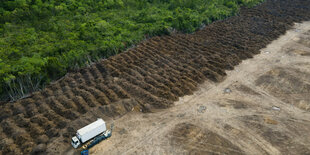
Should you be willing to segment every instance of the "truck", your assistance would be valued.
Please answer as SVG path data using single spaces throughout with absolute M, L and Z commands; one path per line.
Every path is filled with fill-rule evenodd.
M 104 120 L 100 118 L 98 118 L 97 121 L 94 122 L 78 130 L 77 131 L 75 136 L 71 138 L 71 143 L 74 148 L 77 148 L 83 145 L 83 147 L 81 147 L 85 150 L 88 149 L 97 144 L 101 141 L 106 139 L 110 137 L 112 133 L 113 123 L 111 126 L 111 131 L 106 129 L 106 124 Z

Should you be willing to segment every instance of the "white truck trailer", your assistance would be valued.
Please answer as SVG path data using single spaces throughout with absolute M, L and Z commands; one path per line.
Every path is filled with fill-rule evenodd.
M 98 120 L 78 130 L 77 131 L 76 136 L 72 137 L 72 139 L 71 143 L 74 148 L 77 148 L 86 142 L 96 137 L 103 137 L 102 140 L 107 138 L 111 136 L 111 131 L 107 131 L 106 124 L 101 118 L 97 119 Z M 88 145 L 93 143 L 91 142 Z M 85 147 L 87 147 L 86 145 Z

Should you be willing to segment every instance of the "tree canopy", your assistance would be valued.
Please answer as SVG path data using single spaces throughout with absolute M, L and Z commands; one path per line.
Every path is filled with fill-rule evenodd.
M 203 24 L 207 24 L 219 19 L 222 19 L 236 14 L 241 6 L 252 6 L 263 0 L 1 0 L 0 6 L 0 96 L 5 97 L 17 98 L 27 93 L 39 88 L 44 84 L 63 76 L 67 71 L 76 69 L 91 62 L 114 55 L 135 44 L 147 37 L 158 35 L 167 34 L 174 29 L 188 33 L 193 32 Z M 20 89 L 23 93 L 19 93 Z M 35 85 L 39 87 L 30 86 Z

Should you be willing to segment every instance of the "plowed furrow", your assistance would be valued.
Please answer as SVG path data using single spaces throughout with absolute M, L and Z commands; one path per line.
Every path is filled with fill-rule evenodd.
M 0 144 L 0 154 L 22 154 L 22 152 L 20 148 L 20 147 L 15 144 L 14 145 L 14 141 L 13 139 L 8 137 L 4 134 L 3 134 L 1 135 L 0 136 L 1 139 Z M 4 132 L 2 131 L 1 131 L 2 133 Z
M 100 83 L 96 85 L 96 89 L 97 89 L 101 91 L 107 96 L 110 101 L 110 103 L 112 103 L 118 101 L 119 99 L 116 93 L 112 90 L 108 88 L 105 84 L 101 83 Z
M 157 88 L 158 89 L 160 89 L 167 92 L 170 92 L 171 89 L 166 85 L 164 83 L 166 82 L 154 79 L 157 78 L 151 75 L 150 76 L 148 75 L 146 76 L 145 77 L 145 81 L 150 84 Z M 171 95 L 173 96 L 172 92 Z M 175 97 L 176 99 L 178 98 L 176 97 Z
M 14 122 L 15 121 L 10 118 L 3 122 L 2 122 L 1 126 L 3 130 L 7 137 L 12 137 L 14 142 L 17 146 L 16 147 L 20 148 L 25 153 L 29 153 L 32 151 L 31 149 L 35 143 L 34 142 L 34 141 L 30 136 L 27 131 L 26 131 L 22 128 L 21 128 L 14 123 Z M 31 126 L 31 123 L 27 124 L 27 125 Z M 33 129 L 32 131 L 34 131 Z
M 189 55 L 188 53 L 183 51 L 184 50 L 178 50 L 177 52 L 181 55 L 183 56 L 181 60 L 180 58 L 181 57 L 173 57 L 172 55 L 172 59 L 173 58 L 176 60 L 180 62 L 182 60 L 185 60 L 183 61 L 187 62 L 185 57 L 190 57 L 190 53 Z M 160 50 L 165 51 L 169 50 L 170 46 L 178 46 L 173 43 L 170 44 L 172 45 L 165 45 L 161 47 L 164 48 Z M 154 47 L 152 47 L 152 44 L 147 44 L 146 46 L 149 48 L 154 50 Z M 190 66 L 188 63 L 187 65 L 191 67 L 192 67 L 193 70 L 193 66 Z M 183 65 L 185 64 L 181 62 Z M 176 54 L 175 56 L 177 56 Z M 189 60 L 191 60 L 190 58 Z
M 66 91 L 66 87 L 69 87 L 69 82 L 68 84 L 69 80 L 68 82 L 68 76 L 66 76 L 61 80 L 59 82 L 60 86 L 62 90 L 62 92 L 65 92 Z
M 230 68 L 234 68 L 232 67 L 234 66 L 240 63 L 241 61 L 237 56 L 235 53 L 227 52 L 229 51 L 225 49 L 221 49 L 217 48 L 220 47 L 219 43 L 213 43 L 215 44 L 211 44 L 209 48 L 209 46 L 207 47 L 202 47 L 203 51 L 207 51 L 208 52 L 204 55 L 218 56 L 217 55 L 222 58 L 222 61 L 224 61 L 231 66 Z
M 53 92 L 53 96 L 59 96 L 63 94 L 62 88 L 60 84 L 61 83 L 56 83 L 54 84 L 53 84 L 47 87 L 49 88 L 46 89 L 51 89 L 49 90 Z
M 174 64 L 172 63 L 168 60 L 156 53 L 159 53 L 159 51 L 157 51 L 154 49 L 153 49 L 154 53 L 150 50 L 148 50 L 153 48 L 151 46 L 146 46 L 148 47 L 144 47 L 138 50 L 139 52 L 144 53 L 142 54 L 150 58 L 154 63 L 156 65 L 160 68 L 164 68 L 164 69 L 168 70 L 177 76 L 181 74 L 180 72 L 185 73 L 183 72 L 188 72 L 188 69 L 184 68 L 181 64 Z
M 144 52 L 144 55 L 154 58 L 153 61 L 156 61 L 156 65 L 161 68 L 165 68 L 168 72 L 170 72 L 176 77 L 183 77 L 185 72 L 185 75 L 187 70 L 188 69 L 183 68 L 179 66 L 175 66 L 175 65 L 170 63 L 165 59 L 158 54 L 156 53 L 152 54 L 154 55 L 150 55 L 149 56 L 150 52 Z M 196 85 L 196 84 L 193 80 L 188 77 L 189 81 L 185 82 L 184 85 L 188 87 L 189 84 L 191 88 L 193 86 L 191 85 Z M 183 88 L 186 89 L 188 88 Z
M 62 117 L 53 111 L 51 110 L 47 111 L 47 112 L 43 114 L 45 118 L 46 117 L 49 121 L 52 121 L 56 126 L 55 128 L 57 129 L 48 129 L 50 130 L 63 129 L 66 125 L 68 121 L 67 119 Z
M 147 72 L 140 67 L 136 65 L 133 63 L 129 64 L 128 67 L 129 67 L 136 71 L 142 76 L 144 77 L 150 74 L 150 73 Z
M 77 73 L 70 77 L 73 78 L 69 80 L 73 80 L 69 83 L 73 84 L 69 86 L 73 87 L 77 85 L 77 84 L 86 83 L 86 80 L 83 78 L 85 78 L 82 74 L 81 72 L 77 72 Z
M 179 59 L 179 61 L 192 67 L 193 68 L 201 68 L 202 71 L 203 69 L 203 73 L 205 76 L 206 77 L 214 81 L 220 81 L 221 77 L 220 79 L 221 76 L 217 73 L 216 72 L 209 69 L 205 69 L 200 66 L 202 64 L 198 63 L 192 63 L 187 61 L 189 60 L 193 60 L 194 58 L 194 56 L 192 56 L 186 53 L 181 50 L 177 51 L 182 54 L 183 54 L 183 58 L 181 59 Z
M 66 118 L 71 119 L 71 120 L 75 118 L 74 112 L 73 114 L 70 110 L 68 110 L 56 99 L 58 98 L 53 97 L 51 97 L 47 99 L 47 101 L 46 105 L 60 117 L 65 120 Z
M 45 102 L 41 102 L 37 107 L 38 107 L 38 113 L 37 114 L 32 116 L 31 118 L 34 117 L 38 115 L 44 114 L 49 111 L 53 111 L 52 110 Z M 58 120 L 49 120 L 53 123 L 56 124 L 57 122 L 56 121 Z M 24 114 L 19 115 L 22 116 L 26 118 L 30 118 L 30 117 L 25 116 L 28 114 L 22 115 Z M 19 116 L 18 114 L 17 116 Z
M 150 55 L 146 55 L 149 53 L 145 52 L 145 53 L 142 51 L 137 51 L 141 53 L 143 52 L 143 55 L 146 56 L 152 57 Z M 175 71 L 171 70 L 169 71 L 171 71 L 175 73 L 177 73 Z M 153 62 L 157 60 L 152 59 L 150 59 L 154 61 Z M 162 66 L 158 66 L 158 65 L 156 66 L 160 68 Z M 148 73 L 154 73 L 150 71 L 149 71 Z M 172 67 L 166 67 L 170 69 Z M 141 70 L 141 68 L 137 69 L 140 70 Z M 134 69 L 133 67 L 132 69 Z M 156 64 L 155 63 L 155 65 L 156 65 Z M 143 74 L 143 73 L 142 72 L 142 74 Z M 177 75 L 176 74 L 176 76 L 177 76 Z
M 83 85 L 81 85 L 80 88 L 85 90 L 89 92 L 93 95 L 94 95 L 94 96 L 101 105 L 106 105 L 110 104 L 110 101 L 103 92 L 99 90 L 94 87 L 87 87 Z
M 91 72 L 92 76 L 94 79 L 103 78 L 103 76 L 99 69 L 98 69 L 96 65 L 94 65 L 89 68 L 90 70 L 90 74 Z
M 37 124 L 35 123 L 30 122 L 28 119 L 25 120 L 27 124 L 26 129 L 28 131 L 27 134 L 28 132 L 30 136 L 23 135 L 26 136 L 23 138 L 27 138 L 29 143 L 33 143 L 38 140 L 39 140 L 38 137 L 39 136 L 44 134 L 45 133 L 44 129 Z M 22 144 L 18 144 L 18 145 L 22 145 L 26 143 L 20 143 Z M 30 138 L 31 136 L 31 140 Z
M 105 67 L 103 65 L 102 61 L 100 62 L 95 64 L 96 68 L 98 69 L 100 74 L 101 74 L 102 77 L 106 77 L 107 76 L 107 72 Z
M 40 93 L 46 98 L 47 98 L 53 95 L 54 94 L 52 90 L 48 88 L 47 88 L 43 89 L 44 90 Z
M 180 92 L 182 91 L 178 89 L 180 88 L 176 88 L 172 82 L 168 79 L 166 79 L 162 77 L 160 77 L 157 73 L 159 68 L 157 68 L 150 63 L 154 63 L 153 62 L 149 60 L 147 61 L 143 61 L 148 64 L 146 65 L 140 65 L 141 69 L 142 69 L 157 81 L 159 82 L 157 83 L 161 83 L 165 85 L 166 85 L 173 90 L 174 93 L 179 92 Z M 132 57 L 134 57 L 133 53 L 129 53 L 127 54 L 131 56 Z M 179 94 L 181 93 L 176 93 Z M 144 60 L 146 60 L 145 58 Z
M 136 61 L 131 57 L 128 55 L 131 51 L 127 51 L 127 52 L 122 53 L 121 52 L 120 57 L 124 58 L 127 63 L 132 64 Z
M 158 89 L 156 89 L 151 85 L 142 81 L 144 81 L 144 79 L 140 79 L 131 75 L 126 72 L 122 72 L 122 76 L 121 74 L 120 78 L 124 79 L 130 83 L 132 83 L 132 84 L 145 90 L 146 91 L 150 92 L 150 93 L 155 95 L 156 96 L 162 96 L 160 95 L 164 93 L 162 92 Z M 115 63 L 114 65 L 116 65 Z M 125 69 L 124 71 L 126 71 Z M 165 97 L 167 97 L 166 95 Z
M 69 110 L 73 110 L 76 111 L 77 109 L 77 108 L 73 102 L 71 101 L 73 100 L 68 99 L 66 95 L 65 96 L 65 91 L 63 95 L 58 97 L 58 101 L 63 105 L 63 107 Z
M 157 75 L 157 79 L 163 80 L 159 77 L 163 77 L 161 78 L 169 80 L 167 81 L 163 81 L 164 84 L 171 85 L 171 89 L 173 94 L 180 95 L 185 93 L 183 92 L 182 88 L 186 89 L 186 86 L 182 85 L 179 84 L 179 80 L 173 77 L 169 72 L 159 71 L 158 70 L 156 77 Z
M 129 83 L 126 81 L 122 82 L 119 82 L 119 85 L 124 89 L 129 92 L 131 96 L 136 96 L 138 100 L 144 101 L 148 101 L 147 103 L 153 106 L 158 106 L 160 108 L 165 108 L 172 104 L 172 102 L 169 102 L 165 100 L 158 98 L 146 91 L 145 91 L 141 88 L 139 88 L 139 87 Z M 144 106 L 145 106 L 146 103 L 140 103 Z
M 195 81 L 197 81 L 197 83 L 201 83 L 204 79 L 204 77 L 202 73 L 190 66 L 182 63 L 175 59 L 171 57 L 166 57 L 167 61 L 168 61 L 172 64 L 170 65 L 173 66 L 177 67 L 177 70 L 180 70 L 184 75 L 189 77 Z M 180 69 L 181 68 L 183 69 Z
M 88 104 L 90 107 L 94 107 L 102 105 L 96 100 L 96 98 L 92 93 L 87 90 L 89 89 L 77 89 L 80 91 L 81 95 Z
M 147 83 L 148 82 L 144 82 L 137 80 L 136 80 L 132 77 L 127 77 L 126 80 L 132 84 L 136 86 L 141 88 L 157 97 L 169 100 L 173 100 L 174 96 L 173 98 L 174 95 L 171 94 L 156 88 L 152 85 Z
M 144 81 L 148 84 L 152 85 L 154 88 L 159 89 L 160 92 L 162 93 L 166 93 L 168 94 L 164 96 L 169 96 L 169 98 L 174 98 L 171 100 L 177 100 L 177 98 L 174 94 L 170 93 L 170 89 L 162 83 L 160 83 L 156 80 L 154 79 L 153 74 L 145 74 L 141 73 L 144 77 Z M 130 67 L 137 70 L 137 71 L 141 72 L 144 71 L 140 68 L 136 66 L 132 65 Z
M 73 104 L 74 103 L 76 108 L 78 112 L 84 114 L 89 107 L 95 107 L 96 105 L 100 105 L 100 103 L 98 103 L 90 93 L 82 89 L 77 88 L 82 84 L 77 84 L 72 88 L 71 88 L 66 91 L 66 95 L 68 99 L 73 100 Z M 90 82 L 89 81 L 87 85 L 91 86 L 94 83 Z M 78 99 L 75 98 L 78 97 Z
M 25 102 L 21 102 L 22 106 L 23 105 L 26 112 L 25 117 L 29 118 L 39 113 L 39 112 L 34 100 L 30 98 L 24 101 L 27 101 Z
M 72 89 L 70 88 L 72 87 L 76 87 L 79 82 L 76 81 L 72 75 L 66 75 L 66 77 L 62 80 L 60 81 L 65 81 L 65 83 L 66 83 L 64 87 L 62 88 L 64 92 L 69 89 L 66 88 Z M 84 81 L 83 81 L 80 83 L 84 83 Z
M 152 58 L 153 61 L 157 63 L 154 64 L 159 66 L 157 67 L 163 67 L 161 68 L 170 69 L 168 70 L 174 73 L 172 74 L 176 74 L 176 76 L 180 75 L 181 74 L 180 71 L 183 72 L 184 70 L 184 72 L 188 71 L 187 69 L 181 66 L 176 65 L 172 63 L 164 57 L 159 54 L 158 55 L 159 51 L 158 52 L 151 46 L 147 46 L 143 48 L 142 47 L 140 52 L 142 53 L 146 56 Z M 163 52 L 165 52 L 164 50 Z M 154 51 L 156 52 L 153 52 Z
M 1 141 L 0 142 L 0 154 L 7 154 L 11 153 L 12 154 L 20 154 L 22 153 L 20 148 L 15 144 L 14 145 L 14 140 L 11 138 L 6 136 L 6 135 L 3 130 L 1 126 L 0 127 L 0 133 L 1 131 L 0 137 Z
M 218 67 L 213 66 L 211 63 L 208 62 L 211 60 L 205 60 L 210 58 L 204 58 L 206 57 L 199 52 L 199 51 L 194 48 L 190 49 L 188 49 L 187 45 L 182 44 L 182 39 L 177 39 L 175 42 L 174 39 L 169 39 L 171 42 L 177 46 L 182 47 L 183 47 L 187 50 L 185 51 L 191 51 L 190 55 L 196 55 L 195 59 L 194 57 L 193 60 L 194 64 L 199 64 L 199 66 L 196 65 L 195 68 L 203 66 L 208 68 L 213 71 L 223 76 L 226 76 L 226 74 L 222 68 L 224 67 L 222 66 L 217 63 L 212 63 L 214 64 L 218 64 Z
M 75 104 L 77 108 L 77 111 L 82 114 L 86 113 L 89 109 L 89 106 L 88 108 L 87 104 L 83 98 L 79 96 L 73 96 L 75 97 L 71 98 Z
M 172 92 L 178 96 L 184 96 L 185 94 L 185 92 L 184 92 L 186 88 L 183 84 L 179 83 L 179 79 L 176 78 L 170 75 L 169 73 L 165 72 L 159 72 L 158 76 L 162 77 L 166 79 L 169 79 L 168 83 L 169 81 L 173 86 Z
M 233 53 L 226 52 L 228 51 L 218 49 L 218 46 L 210 46 L 209 43 L 202 43 L 198 41 L 193 38 L 189 39 L 189 37 L 181 36 L 180 37 L 192 43 L 196 48 L 201 49 L 201 50 L 205 56 L 217 56 L 223 59 L 223 58 L 228 57 L 235 56 L 233 57 L 237 58 L 237 56 L 232 54 Z M 224 63 L 226 62 L 227 63 L 224 59 L 223 61 L 219 61 Z
M 94 81 L 95 79 L 89 68 L 84 68 L 80 70 L 81 75 L 82 73 L 82 77 L 87 85 L 88 84 L 89 84 L 90 81 Z
M 310 6 L 309 1 L 297 0 L 290 1 L 286 0 L 279 1 L 271 0 L 251 9 L 242 8 L 240 15 L 210 24 L 203 29 L 191 34 L 172 34 L 168 36 L 153 37 L 120 54 L 101 61 L 87 68 L 83 68 L 67 74 L 65 77 L 48 86 L 40 92 L 35 92 L 29 97 L 13 103 L 2 104 L 0 108 L 0 154 L 18 154 L 22 153 L 29 154 L 35 146 L 42 143 L 49 144 L 56 142 L 52 139 L 57 139 L 56 145 L 61 145 L 63 140 L 65 146 L 69 145 L 70 137 L 76 130 L 89 123 L 97 117 L 109 118 L 123 115 L 136 108 L 145 111 L 152 111 L 152 108 L 164 108 L 168 107 L 181 96 L 193 93 L 197 88 L 198 84 L 206 80 L 221 81 L 226 75 L 225 70 L 231 70 L 243 60 L 252 57 L 273 40 L 277 38 L 292 26 L 294 22 L 299 22 L 303 20 L 310 20 Z M 57 152 L 50 148 L 46 148 L 51 152 Z M 272 89 L 269 85 L 264 89 Z
M 181 45 L 188 46 L 192 46 L 191 49 L 195 50 L 201 54 L 199 55 L 209 60 L 217 63 L 216 65 L 218 68 L 231 69 L 231 68 L 227 61 L 226 61 L 222 58 L 221 57 L 221 52 L 217 52 L 215 55 L 215 52 L 211 53 L 205 46 L 202 46 L 198 44 L 196 44 L 185 37 L 186 36 L 179 35 L 178 39 L 177 40 Z M 230 67 L 225 67 L 228 66 Z M 182 39 L 179 39 L 180 38 Z
M 136 53 L 135 49 L 129 49 L 126 53 L 126 55 L 128 55 L 130 59 L 134 60 L 131 62 L 133 63 L 137 63 L 141 62 L 141 57 L 137 57 L 139 56 L 135 55 L 139 53 Z M 138 46 L 140 46 L 139 44 Z
M 85 100 L 87 106 L 88 105 L 90 107 L 95 107 L 96 105 L 100 105 L 99 104 L 95 99 L 93 95 L 87 91 L 83 90 L 84 89 L 80 89 L 77 87 L 75 88 L 73 88 L 72 91 L 76 96 L 80 96 L 84 99 L 82 100 Z
M 67 106 L 68 108 L 72 108 L 72 110 L 77 110 L 78 112 L 78 107 L 74 101 L 71 99 L 76 97 L 75 96 L 71 90 L 69 89 L 65 91 L 63 97 L 64 95 L 63 100 L 64 98 L 63 104 Z
M 169 79 L 171 78 L 168 78 L 168 79 L 164 77 L 159 75 L 160 74 L 151 74 L 151 75 L 154 79 L 160 83 L 165 85 L 169 87 L 172 93 L 173 94 L 177 94 L 175 95 L 182 94 L 182 90 L 181 92 L 180 88 L 176 87 L 174 83 Z M 157 72 L 155 71 L 151 72 L 153 71 L 151 69 L 150 73 L 155 73 Z M 150 68 L 147 69 L 150 70 Z
M 120 99 L 125 99 L 130 97 L 131 96 L 127 93 L 129 92 L 127 92 L 119 86 L 115 84 L 111 84 L 110 87 L 117 95 Z
M 104 65 L 106 68 L 108 73 L 113 77 L 118 77 L 121 73 L 118 69 L 108 63 L 105 63 Z
M 53 122 L 49 121 L 50 120 L 43 115 L 44 114 L 40 114 L 36 116 L 31 118 L 30 121 L 34 123 L 36 123 L 46 131 L 50 129 L 51 128 L 53 128 L 57 125 L 53 124 Z M 18 118 L 18 120 L 15 120 L 19 123 L 20 122 L 22 118 Z
M 138 80 L 143 80 L 143 76 L 138 72 L 134 70 L 132 69 L 134 68 L 127 68 L 127 65 L 125 64 L 120 65 L 118 62 L 111 61 L 111 65 L 112 65 L 118 68 L 122 74 L 126 73 L 127 74 L 133 77 L 134 77 Z
M 14 116 L 18 114 L 23 113 L 25 114 L 25 110 L 26 111 L 24 106 L 22 106 L 20 102 L 14 102 L 16 103 L 12 104 L 11 108 L 13 112 L 12 111 L 12 115 L 14 115 Z

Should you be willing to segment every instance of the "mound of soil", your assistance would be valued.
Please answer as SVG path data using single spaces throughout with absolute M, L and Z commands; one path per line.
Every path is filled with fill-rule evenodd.
M 107 119 L 123 115 L 132 110 L 149 112 L 153 109 L 167 108 L 172 105 L 179 97 L 193 93 L 197 88 L 198 84 L 206 80 L 217 82 L 222 81 L 226 74 L 224 70 L 231 70 L 244 59 L 252 58 L 254 54 L 258 54 L 259 50 L 286 32 L 294 23 L 310 19 L 310 1 L 300 0 L 270 0 L 254 8 L 248 9 L 244 7 L 239 15 L 220 21 L 214 22 L 203 29 L 193 34 L 174 34 L 170 36 L 164 36 L 151 38 L 120 54 L 97 63 L 88 68 L 84 68 L 78 71 L 67 74 L 64 78 L 50 85 L 40 92 L 36 92 L 28 98 L 11 103 L 0 104 L 0 137 L 2 137 L 0 154 L 15 153 L 41 153 L 50 150 L 46 146 L 56 140 L 63 139 L 64 146 L 70 146 L 70 137 L 76 130 L 100 117 Z

